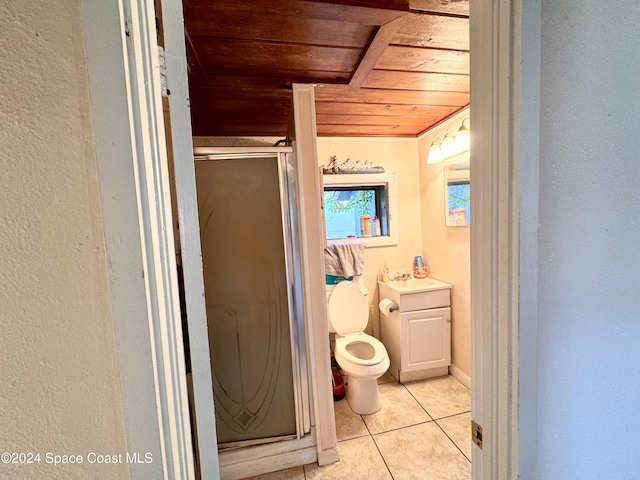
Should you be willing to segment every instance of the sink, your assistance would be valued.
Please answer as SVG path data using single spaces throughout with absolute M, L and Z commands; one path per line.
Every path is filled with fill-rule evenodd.
M 406 280 L 396 280 L 383 283 L 400 293 L 407 293 L 443 289 L 450 289 L 452 285 L 432 278 L 426 278 L 422 279 L 418 278 L 413 278 Z
M 453 287 L 447 283 L 431 278 L 420 279 L 416 278 L 412 278 L 407 280 L 397 280 L 386 282 L 379 282 L 379 299 L 388 298 L 398 305 L 400 312 L 403 312 L 435 308 L 445 307 L 450 305 L 450 289 Z

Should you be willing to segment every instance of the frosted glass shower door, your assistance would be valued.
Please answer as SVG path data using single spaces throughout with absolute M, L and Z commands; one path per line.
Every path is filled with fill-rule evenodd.
M 297 436 L 296 390 L 291 326 L 292 306 L 289 274 L 288 241 L 286 186 L 283 182 L 281 158 L 277 155 L 248 156 L 239 158 L 196 161 L 196 181 L 201 234 L 205 290 L 218 444 L 219 448 L 247 445 Z

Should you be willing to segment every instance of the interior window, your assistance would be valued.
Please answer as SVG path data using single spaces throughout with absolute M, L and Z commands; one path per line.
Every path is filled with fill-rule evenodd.
M 325 187 L 324 194 L 326 239 L 334 239 L 354 237 L 367 237 L 381 235 L 388 235 L 388 226 L 386 220 L 386 199 L 383 186 L 374 186 L 370 187 Z
M 324 223 L 326 239 L 328 241 L 350 238 L 362 238 L 366 246 L 381 246 L 397 244 L 397 234 L 394 230 L 392 208 L 395 201 L 395 179 L 393 175 L 383 174 L 346 174 L 344 175 L 327 175 L 323 176 L 324 186 L 323 202 L 324 206 Z

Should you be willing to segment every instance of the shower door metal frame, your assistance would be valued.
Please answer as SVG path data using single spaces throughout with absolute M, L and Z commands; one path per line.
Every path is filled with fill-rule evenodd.
M 288 147 L 266 147 L 262 148 L 252 147 L 194 147 L 194 161 L 203 161 L 257 159 L 276 159 L 277 163 L 284 249 L 291 350 L 292 362 L 294 403 L 296 412 L 296 436 L 272 437 L 238 442 L 234 442 L 234 447 L 253 446 L 301 438 L 311 430 L 310 409 L 310 396 L 304 316 L 301 265 L 300 241 L 299 234 L 296 177 L 295 166 L 291 160 L 292 149 Z M 224 463 L 225 451 L 219 451 L 221 467 Z

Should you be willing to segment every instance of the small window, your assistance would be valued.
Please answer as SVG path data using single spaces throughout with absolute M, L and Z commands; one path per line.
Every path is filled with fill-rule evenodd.
M 392 217 L 390 207 L 395 194 L 395 178 L 388 174 L 347 174 L 343 175 L 324 175 L 324 223 L 326 239 L 329 243 L 333 240 L 349 238 L 362 238 L 367 246 L 396 245 L 397 241 L 393 233 Z
M 384 186 L 363 187 L 359 186 L 343 187 L 334 186 L 324 188 L 325 219 L 326 235 L 327 240 L 354 237 L 367 237 L 381 235 L 388 235 L 388 226 L 386 220 L 386 198 Z

